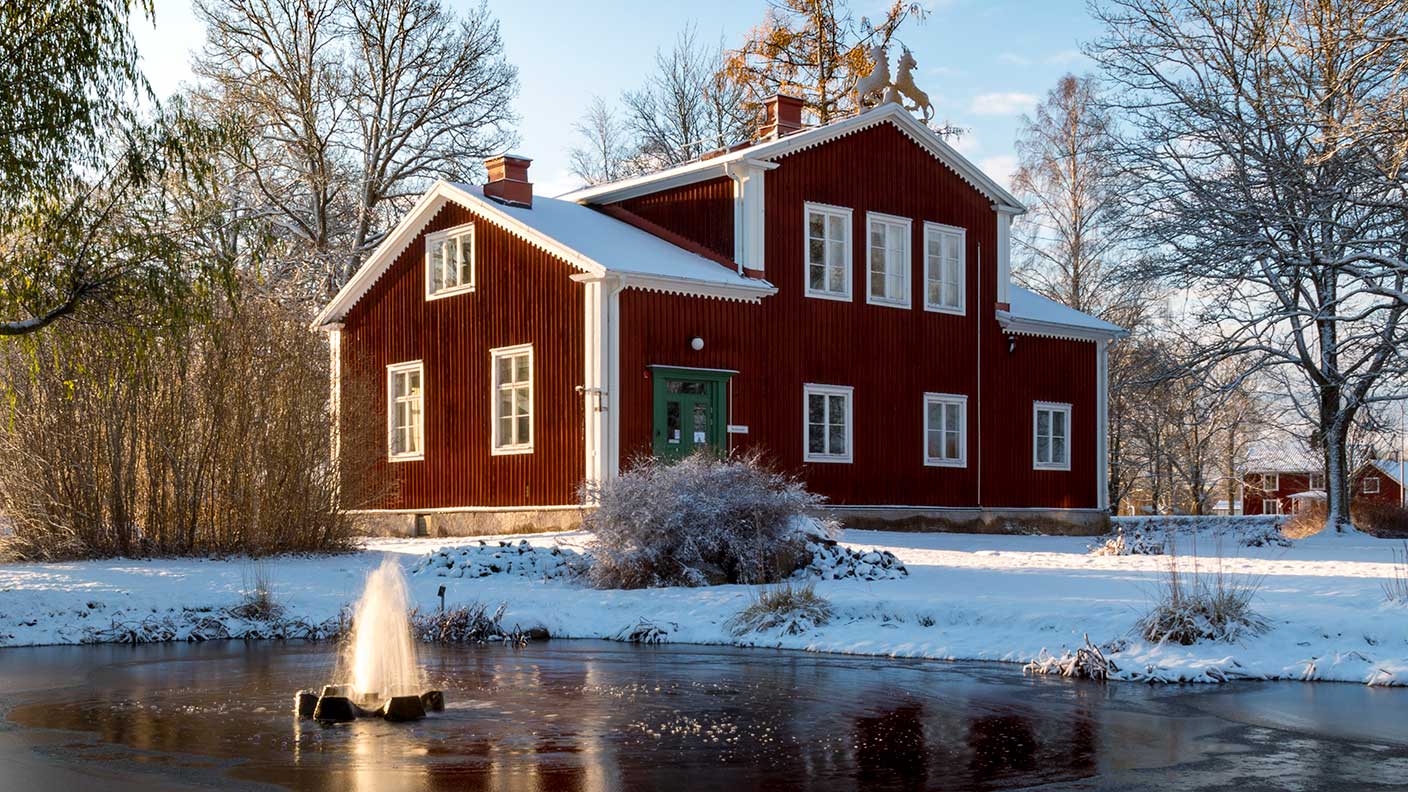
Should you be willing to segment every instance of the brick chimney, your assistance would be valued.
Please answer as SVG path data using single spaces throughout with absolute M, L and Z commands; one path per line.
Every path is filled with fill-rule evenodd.
M 488 172 L 488 180 L 483 189 L 485 195 L 506 203 L 520 205 L 531 208 L 533 195 L 532 185 L 528 180 L 528 170 L 532 159 L 513 154 L 504 154 L 485 159 L 485 166 Z
M 759 131 L 760 138 L 764 140 L 774 140 L 801 130 L 803 128 L 802 121 L 803 99 L 782 94 L 776 94 L 765 100 L 766 121 Z

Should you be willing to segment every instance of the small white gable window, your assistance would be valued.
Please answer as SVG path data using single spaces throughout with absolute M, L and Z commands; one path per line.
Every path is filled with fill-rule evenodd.
M 848 463 L 852 461 L 852 388 L 841 386 L 806 384 L 804 388 L 804 462 Z
M 472 223 L 428 234 L 425 241 L 426 291 L 427 299 L 437 299 L 474 289 L 474 227 Z
M 868 238 L 867 255 L 869 280 L 867 299 L 868 303 L 906 308 L 910 307 L 910 271 L 911 267 L 910 238 L 911 223 L 910 219 L 874 213 L 867 213 Z
M 1324 474 L 1314 473 L 1309 473 L 1309 489 L 1314 490 L 1324 490 L 1325 488 Z
M 927 393 L 924 396 L 925 464 L 931 466 L 965 467 L 966 463 L 966 395 Z
M 493 439 L 491 453 L 497 455 L 533 453 L 533 356 L 531 344 L 490 350 L 493 382 Z
M 1367 476 L 1363 480 L 1362 490 L 1363 494 L 1378 494 L 1380 491 L 1380 479 L 1376 476 Z
M 964 229 L 935 223 L 925 223 L 925 310 L 963 314 L 965 309 L 964 300 L 966 248 L 966 234 Z
M 1070 470 L 1070 425 L 1071 405 L 1045 402 L 1035 402 L 1034 407 L 1034 465 L 1035 469 Z
M 851 209 L 812 203 L 806 203 L 805 208 L 806 232 L 806 273 L 805 294 L 809 297 L 847 301 L 851 300 Z
M 388 458 L 392 461 L 404 461 L 424 459 L 424 374 L 421 360 L 388 365 Z

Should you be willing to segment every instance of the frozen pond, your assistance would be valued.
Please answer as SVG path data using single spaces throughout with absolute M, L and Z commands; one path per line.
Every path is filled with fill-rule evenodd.
M 421 648 L 431 686 L 445 690 L 450 709 L 413 724 L 362 721 L 326 729 L 292 717 L 293 692 L 329 681 L 334 653 L 329 645 L 269 642 L 0 649 L 0 775 L 6 788 L 175 789 L 191 788 L 418 789 L 614 790 L 619 789 L 999 789 L 1040 785 L 1052 789 L 1374 789 L 1404 783 L 1408 772 L 1408 691 L 1347 684 L 1271 683 L 1167 687 L 1023 678 L 1017 667 L 692 646 L 641 647 L 598 641 L 551 641 L 516 650 L 501 647 Z

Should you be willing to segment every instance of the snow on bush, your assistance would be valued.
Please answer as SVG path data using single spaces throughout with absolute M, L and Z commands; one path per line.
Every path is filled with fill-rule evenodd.
M 526 644 L 528 636 L 516 627 L 511 631 L 505 629 L 501 623 L 508 604 L 502 603 L 491 613 L 486 604 L 473 603 L 443 610 L 429 611 L 411 610 L 410 619 L 413 635 L 422 642 L 437 643 L 471 643 L 482 644 L 494 641 L 503 641 L 518 645 Z
M 777 630 L 784 635 L 798 635 L 827 624 L 834 613 L 830 602 L 815 593 L 814 584 L 795 585 L 789 581 L 760 591 L 754 601 L 729 621 L 727 625 L 735 637 L 750 633 Z
M 698 586 L 725 583 L 769 583 L 788 577 L 804 560 L 806 537 L 795 528 L 800 517 L 821 505 L 823 499 L 807 491 L 802 482 L 770 469 L 753 456 L 722 459 L 705 451 L 675 462 L 646 459 L 606 483 L 584 485 L 582 499 L 597 506 L 587 514 L 583 527 L 592 534 L 590 578 L 595 587 L 630 589 L 669 586 Z
M 1209 535 L 1218 538 L 1233 537 L 1240 546 L 1255 547 L 1270 545 L 1289 547 L 1293 543 L 1281 531 L 1283 517 L 1276 515 L 1240 515 L 1230 516 L 1208 515 L 1154 515 L 1150 516 L 1125 516 L 1112 518 L 1112 538 L 1122 532 L 1126 534 L 1139 533 L 1147 537 L 1166 536 Z
M 346 613 L 320 623 L 277 615 L 266 618 L 245 618 L 237 614 L 235 609 L 214 610 L 210 609 L 173 608 L 163 612 L 128 613 L 119 611 L 111 616 L 107 625 L 85 628 L 81 639 L 83 643 L 126 643 L 133 644 L 177 641 L 186 642 L 232 639 L 257 640 L 337 640 L 347 632 L 349 621 Z
M 841 546 L 833 539 L 813 533 L 808 535 L 805 545 L 805 554 L 811 558 L 806 564 L 793 573 L 793 578 L 830 580 L 847 579 L 859 579 L 869 581 L 900 579 L 908 576 L 908 571 L 895 555 L 889 551 L 874 549 L 861 551 Z
M 516 543 L 501 540 L 490 545 L 482 541 L 474 545 L 439 550 L 418 561 L 412 568 L 411 573 L 460 578 L 481 578 L 493 575 L 512 576 L 545 580 L 574 576 L 587 567 L 588 559 L 578 552 L 567 548 L 533 546 L 523 539 Z
M 1112 533 L 1096 544 L 1090 545 L 1089 550 L 1092 555 L 1103 556 L 1162 555 L 1170 539 L 1168 534 L 1162 531 L 1155 532 L 1154 528 L 1137 524 L 1132 526 L 1116 523 Z
M 1024 674 L 1051 675 L 1106 681 L 1119 672 L 1118 666 L 1106 657 L 1101 648 L 1092 644 L 1087 634 L 1084 638 L 1084 646 L 1078 648 L 1074 653 L 1066 649 L 1060 657 L 1051 655 L 1044 648 L 1036 659 L 1024 666 L 1023 670 Z
M 1234 580 L 1219 571 L 1210 575 L 1199 574 L 1195 566 L 1190 574 L 1184 574 L 1180 569 L 1177 557 L 1171 554 L 1168 571 L 1158 600 L 1151 609 L 1135 626 L 1139 635 L 1149 642 L 1189 645 L 1205 641 L 1235 642 L 1241 638 L 1261 634 L 1270 628 L 1268 622 L 1250 607 L 1260 582 Z
M 657 644 L 666 642 L 671 633 L 678 631 L 679 625 L 674 622 L 655 622 L 648 619 L 641 619 L 636 624 L 627 626 L 617 633 L 616 640 L 630 643 Z

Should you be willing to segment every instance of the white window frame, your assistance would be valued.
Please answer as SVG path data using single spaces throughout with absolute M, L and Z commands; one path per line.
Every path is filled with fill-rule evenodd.
M 853 387 L 805 383 L 803 387 L 802 422 L 802 445 L 804 462 L 823 463 L 852 463 L 854 454 L 854 414 Z M 810 398 L 814 395 L 843 397 L 845 406 L 845 439 L 846 449 L 844 454 L 815 453 L 810 450 L 809 437 L 809 410 Z M 831 400 L 827 399 L 827 425 L 830 425 L 829 405 Z
M 426 300 L 434 300 L 474 291 L 476 279 L 475 240 L 475 228 L 473 222 L 461 225 L 427 234 L 425 238 L 424 263 L 424 273 Z M 458 254 L 462 259 L 467 256 L 469 267 L 469 279 L 467 283 L 458 283 L 453 286 L 434 290 L 435 279 L 432 274 L 434 264 L 433 251 L 440 242 L 454 242 L 458 247 Z M 460 269 L 456 267 L 457 277 Z
M 967 258 L 966 237 L 966 229 L 934 222 L 925 222 L 924 227 L 923 252 L 922 256 L 924 307 L 926 311 L 958 315 L 966 315 L 966 262 Z M 931 280 L 929 247 L 931 236 L 938 236 L 940 243 L 940 267 L 942 271 L 943 261 L 942 255 L 945 237 L 957 236 L 959 240 L 959 256 L 956 264 L 956 286 L 958 301 L 957 306 L 929 302 L 929 287 Z
M 1379 476 L 1366 476 L 1363 480 L 1361 488 L 1361 494 L 1381 494 L 1381 482 Z M 1369 489 L 1370 482 L 1373 482 L 1373 488 Z
M 804 293 L 807 297 L 846 302 L 851 302 L 853 298 L 852 279 L 853 264 L 852 229 L 852 212 L 850 208 L 806 201 L 804 205 L 803 240 L 803 250 L 804 256 L 803 279 Z M 814 289 L 811 285 L 810 271 L 813 263 L 810 258 L 810 219 L 813 212 L 824 217 L 823 230 L 828 229 L 832 218 L 840 219 L 843 223 L 844 233 L 842 240 L 842 292 L 837 292 L 826 289 Z M 823 256 L 829 256 L 831 239 L 824 237 Z M 829 267 L 829 261 L 823 268 Z
M 1068 403 L 1062 403 L 1038 401 L 1033 403 L 1032 444 L 1032 457 L 1034 470 L 1070 471 L 1071 467 L 1073 430 L 1071 417 L 1072 405 Z M 1060 412 L 1065 413 L 1065 458 L 1063 462 L 1041 462 L 1038 456 L 1039 448 L 1038 437 L 1039 415 L 1041 411 Z
M 866 216 L 865 237 L 866 261 L 865 282 L 866 300 L 868 304 L 879 305 L 907 309 L 911 308 L 912 292 L 912 221 L 908 218 L 873 212 L 868 212 Z M 904 230 L 902 237 L 904 245 L 900 270 L 903 282 L 901 289 L 902 299 L 875 296 L 872 291 L 871 280 L 873 269 L 873 247 L 871 243 L 872 224 L 877 223 L 902 226 Z
M 534 450 L 535 428 L 535 391 L 536 375 L 533 348 L 531 343 L 490 349 L 490 421 L 491 455 L 506 455 L 531 454 Z M 514 358 L 527 354 L 529 377 L 527 382 L 528 400 L 528 437 L 526 442 L 514 443 L 503 443 L 499 433 L 499 394 L 502 384 L 499 380 L 499 360 L 506 358 Z M 512 383 L 515 388 L 521 383 Z
M 1274 492 L 1279 491 L 1280 487 L 1279 482 L 1279 473 L 1261 473 L 1261 487 L 1263 492 Z
M 928 466 L 966 468 L 967 436 L 967 396 L 959 394 L 933 393 L 925 393 L 923 399 L 923 412 L 922 421 L 924 430 L 923 441 L 924 464 Z M 928 437 L 933 428 L 929 425 L 929 408 L 935 404 L 959 406 L 958 457 L 954 459 L 930 456 L 929 451 Z M 948 427 L 944 426 L 943 431 L 947 432 Z
M 387 365 L 387 419 L 388 423 L 387 446 L 388 460 L 392 462 L 414 461 L 424 459 L 426 440 L 425 425 L 427 384 L 422 360 L 417 360 Z M 401 400 L 411 401 L 410 397 L 398 397 L 396 387 L 399 376 L 411 372 L 418 373 L 420 382 L 420 395 L 419 426 L 416 427 L 419 438 L 418 448 L 412 452 L 397 452 L 397 406 Z
M 1313 490 L 1326 490 L 1324 478 L 1324 474 L 1318 473 L 1310 473 L 1308 477 L 1308 489 Z
M 1262 504 L 1263 514 L 1270 515 L 1280 515 L 1284 514 L 1282 501 L 1278 498 L 1272 497 L 1263 499 Z

